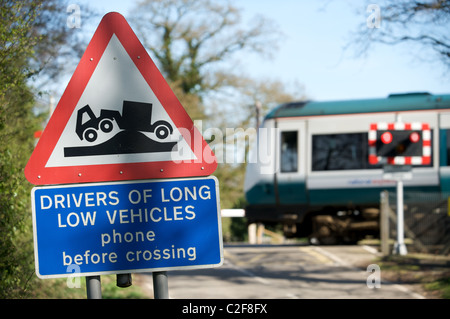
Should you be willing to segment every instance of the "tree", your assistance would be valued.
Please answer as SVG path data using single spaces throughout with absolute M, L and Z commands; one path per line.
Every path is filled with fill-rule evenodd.
M 422 57 L 431 52 L 435 57 L 439 58 L 444 65 L 450 66 L 450 39 L 448 32 L 450 25 L 450 0 L 444 0 L 414 1 L 406 0 L 388 0 L 378 5 L 366 4 L 367 14 L 367 20 L 359 26 L 358 30 L 354 35 L 350 46 L 354 46 L 358 55 L 369 53 L 370 49 L 376 44 L 397 45 L 403 43 L 412 43 L 425 50 Z
M 31 114 L 33 95 L 26 83 L 29 73 L 27 61 L 33 55 L 33 49 L 39 38 L 29 36 L 32 24 L 36 19 L 39 3 L 32 3 L 26 5 L 22 2 L 8 1 L 1 4 L 0 11 L 1 18 L 3 22 L 0 27 L 0 67 L 2 71 L 0 75 L 0 180 L 0 230 L 2 237 L 0 244 L 0 297 L 17 296 L 18 288 L 23 285 L 29 275 L 29 270 L 23 262 L 24 258 L 30 260 L 23 254 L 23 250 L 18 251 L 17 246 L 20 233 L 26 231 L 26 215 L 29 211 L 27 206 L 29 194 L 28 189 L 23 182 L 23 168 L 25 164 L 26 148 L 32 149 L 32 129 L 38 127 Z M 31 138 L 26 137 L 29 133 Z
M 282 103 L 305 99 L 303 87 L 297 84 L 290 86 L 276 79 L 255 79 L 242 75 L 238 76 L 230 76 L 220 89 L 207 99 L 208 106 L 213 109 L 214 119 L 210 119 L 214 127 L 219 128 L 218 134 L 211 137 L 214 151 L 219 161 L 219 165 L 215 175 L 220 181 L 219 185 L 221 198 L 221 206 L 228 208 L 241 208 L 245 205 L 244 192 L 244 178 L 250 145 L 254 142 L 258 126 L 262 123 L 263 116 L 272 108 Z M 230 163 L 225 159 L 234 158 Z M 223 105 L 235 106 L 223 108 Z
M 250 27 L 243 27 L 239 10 L 227 1 L 201 0 L 196 1 L 182 0 L 143 0 L 133 12 L 131 21 L 135 26 L 144 45 L 156 58 L 161 70 L 168 81 L 180 87 L 184 94 L 195 95 L 201 98 L 203 93 L 216 89 L 223 84 L 224 74 L 230 73 L 219 70 L 224 61 L 229 61 L 235 53 L 247 50 L 250 52 L 269 53 L 276 47 L 276 38 L 278 34 L 270 20 L 260 17 L 255 18 Z M 196 108 L 188 108 L 191 117 L 202 116 L 203 110 L 198 103 Z
M 54 70 L 51 66 L 56 57 L 60 55 L 62 46 L 71 41 L 70 30 L 65 26 L 66 7 L 63 2 L 55 0 L 38 1 L 26 0 L 2 0 L 0 7 L 0 71 L 0 229 L 1 236 L 0 245 L 0 298 L 17 298 L 27 296 L 34 274 L 33 245 L 30 194 L 31 186 L 25 179 L 23 171 L 34 147 L 34 132 L 42 127 L 46 114 L 36 115 L 35 110 L 37 93 L 31 82 L 32 77 L 38 75 L 50 78 L 55 78 Z
M 204 119 L 206 115 L 204 106 L 207 105 L 208 113 L 213 115 L 207 121 L 219 130 L 218 134 L 210 136 L 210 142 L 216 146 L 215 150 L 219 160 L 219 165 L 215 175 L 220 179 L 219 183 L 222 207 L 232 207 L 242 203 L 245 162 L 226 163 L 220 160 L 225 159 L 224 152 L 233 152 L 230 157 L 245 157 L 248 149 L 248 135 L 239 133 L 226 135 L 226 128 L 232 127 L 245 129 L 256 126 L 255 103 L 260 103 L 263 111 L 273 105 L 293 98 L 292 94 L 286 93 L 285 85 L 276 79 L 254 80 L 236 67 L 235 58 L 244 54 L 254 53 L 269 57 L 276 51 L 281 34 L 277 29 L 273 22 L 263 17 L 255 17 L 247 27 L 243 23 L 240 10 L 227 0 L 218 1 L 214 0 L 143 0 L 132 13 L 130 21 L 144 45 L 156 59 L 157 64 L 191 117 L 195 119 Z M 232 145 L 238 141 L 245 149 L 238 149 Z
M 290 85 L 277 79 L 265 78 L 254 79 L 244 75 L 230 75 L 225 83 L 226 89 L 223 95 L 230 95 L 229 89 L 236 91 L 236 94 L 230 94 L 235 98 L 234 102 L 243 106 L 236 110 L 237 116 L 237 125 L 244 127 L 253 127 L 257 128 L 261 122 L 263 116 L 271 109 L 280 104 L 289 102 L 302 100 L 306 99 L 303 86 L 297 83 L 294 83 Z

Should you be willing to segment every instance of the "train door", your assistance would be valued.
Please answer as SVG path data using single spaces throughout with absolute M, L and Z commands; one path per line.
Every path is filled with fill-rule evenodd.
M 439 174 L 441 189 L 443 196 L 450 196 L 450 113 L 440 113 L 439 125 L 440 129 L 439 133 Z
M 277 188 L 276 197 L 277 195 L 277 204 L 284 205 L 301 205 L 307 203 L 307 198 L 305 178 L 306 162 L 305 164 L 306 154 L 306 122 L 293 118 L 289 119 L 277 119 L 277 151 L 275 180 L 275 184 Z

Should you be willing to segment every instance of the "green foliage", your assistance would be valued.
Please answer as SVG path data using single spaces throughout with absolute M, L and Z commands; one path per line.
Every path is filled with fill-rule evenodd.
M 75 41 L 76 34 L 66 27 L 66 1 L 56 0 L 1 0 L 0 5 L 0 85 L 0 229 L 2 237 L 0 241 L 0 298 L 22 298 L 35 295 L 34 289 L 45 287 L 34 274 L 33 243 L 30 193 L 32 186 L 24 177 L 23 170 L 34 148 L 34 132 L 41 129 L 45 114 L 36 115 L 37 104 L 35 98 L 37 92 L 31 81 L 35 75 L 39 75 L 41 85 L 47 79 L 55 79 L 62 66 L 69 64 L 70 59 L 63 63 L 59 60 L 78 55 L 79 41 Z
M 5 103 L 11 102 L 11 98 L 15 97 L 14 90 L 20 90 L 24 88 L 26 79 L 28 78 L 30 70 L 28 68 L 27 62 L 34 52 L 33 48 L 39 40 L 39 36 L 30 36 L 33 22 L 36 18 L 40 1 L 25 3 L 25 1 L 2 1 L 2 5 L 0 8 L 0 18 L 2 22 L 0 25 L 0 66 L 1 70 L 0 77 L 0 97 L 2 100 L 2 114 L 4 111 Z M 4 124 L 4 114 L 1 119 Z
M 23 169 L 33 149 L 33 133 L 40 125 L 41 119 L 35 117 L 32 111 L 33 105 L 33 94 L 26 82 L 30 71 L 27 67 L 27 59 L 34 55 L 33 46 L 38 42 L 38 37 L 29 36 L 40 2 L 25 6 L 23 2 L 7 1 L 2 3 L 0 10 L 2 22 L 0 29 L 0 67 L 2 71 L 0 75 L 0 222 L 0 232 L 2 236 L 0 243 L 0 297 L 22 297 L 34 272 L 30 201 L 30 192 L 31 186 L 24 178 Z
M 218 167 L 214 174 L 219 180 L 219 184 L 220 204 L 222 208 L 242 208 L 245 206 L 237 206 L 235 205 L 243 195 L 243 178 L 245 170 L 245 166 L 243 164 L 234 166 L 226 163 L 221 163 Z
M 383 276 L 388 280 L 392 282 L 399 282 L 415 284 L 421 284 L 425 290 L 432 292 L 432 295 L 439 298 L 450 299 L 450 273 L 448 270 L 448 264 L 449 260 L 448 256 L 416 253 L 411 253 L 405 256 L 393 255 L 378 258 L 372 261 L 380 266 Z
M 247 220 L 243 217 L 222 217 L 222 233 L 224 242 L 244 242 L 248 240 Z
M 110 275 L 101 277 L 102 289 L 102 298 L 105 299 L 148 299 L 149 297 L 139 287 L 135 285 L 125 288 L 121 288 L 117 287 L 116 282 L 116 275 Z
M 68 280 L 67 278 L 52 279 L 41 280 L 37 281 L 33 290 L 28 296 L 34 299 L 85 299 L 87 298 L 85 277 L 69 278 L 69 280 L 74 284 L 76 280 L 78 285 L 70 289 L 67 284 Z M 132 286 L 125 288 L 120 288 L 116 286 L 116 275 L 105 275 L 101 277 L 102 299 L 147 299 L 150 297 L 137 285 L 133 284 Z
M 442 298 L 446 299 L 450 299 L 450 278 L 448 275 L 447 277 L 441 278 L 434 281 L 425 285 L 425 288 L 428 290 L 435 291 L 439 291 L 441 295 Z

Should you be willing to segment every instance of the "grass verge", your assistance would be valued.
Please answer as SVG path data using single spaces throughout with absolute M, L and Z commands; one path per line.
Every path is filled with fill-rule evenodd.
M 33 291 L 29 292 L 29 298 L 36 299 L 86 299 L 86 284 L 85 277 L 68 278 L 37 280 L 41 281 L 36 286 L 36 287 Z M 102 299 L 148 299 L 148 295 L 144 293 L 141 287 L 135 285 L 125 288 L 120 288 L 116 286 L 116 275 L 106 275 L 101 276 L 102 294 Z M 74 288 L 69 288 L 70 285 Z
M 416 284 L 423 290 L 422 293 L 428 298 L 437 298 L 450 299 L 450 257 L 446 256 L 441 256 L 421 254 L 409 254 L 405 256 L 388 256 L 379 258 L 374 262 L 379 265 L 381 270 L 382 278 L 394 282 L 406 284 Z

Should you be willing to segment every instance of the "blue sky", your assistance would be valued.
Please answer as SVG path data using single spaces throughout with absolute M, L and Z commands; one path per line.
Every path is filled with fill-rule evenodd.
M 242 10 L 244 21 L 248 20 L 258 14 L 274 21 L 284 35 L 279 44 L 279 48 L 272 59 L 250 55 L 242 57 L 241 63 L 250 76 L 276 79 L 288 83 L 302 83 L 308 98 L 316 100 L 333 100 L 384 97 L 391 93 L 426 91 L 433 93 L 450 93 L 450 76 L 445 76 L 445 68 L 442 64 L 423 61 L 417 54 L 417 47 L 405 45 L 395 46 L 376 45 L 365 57 L 355 57 L 352 50 L 345 51 L 344 47 L 351 38 L 351 34 L 362 21 L 364 24 L 369 15 L 363 6 L 356 14 L 358 2 L 365 7 L 364 1 L 329 1 L 283 0 L 279 1 L 267 0 L 246 0 L 235 2 Z M 111 0 L 97 0 L 89 3 L 105 13 L 112 11 L 120 12 L 127 18 L 128 13 L 135 5 L 135 1 Z M 81 8 L 84 1 L 79 1 Z

